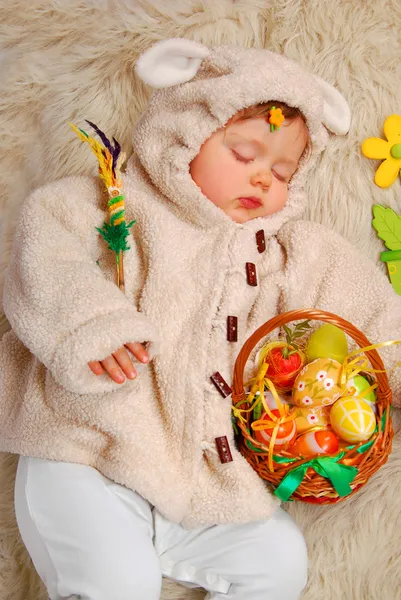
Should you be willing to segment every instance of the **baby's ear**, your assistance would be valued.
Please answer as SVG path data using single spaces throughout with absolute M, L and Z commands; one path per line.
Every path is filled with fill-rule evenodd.
M 323 117 L 322 121 L 326 128 L 331 132 L 338 135 L 343 135 L 347 134 L 350 128 L 351 114 L 349 106 L 347 102 L 340 92 L 335 88 L 316 75 L 314 76 L 318 83 L 323 97 L 324 103 Z
M 201 44 L 187 39 L 174 38 L 157 43 L 143 53 L 138 60 L 135 67 L 137 75 L 146 83 L 150 85 L 154 88 L 164 88 L 174 86 L 189 81 L 194 78 L 198 71 L 203 59 L 209 55 L 209 49 Z

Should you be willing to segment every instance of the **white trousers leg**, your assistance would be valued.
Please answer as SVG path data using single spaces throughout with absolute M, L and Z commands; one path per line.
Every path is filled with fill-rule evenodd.
M 158 558 L 154 550 L 151 508 L 145 500 L 131 491 L 110 481 L 94 469 L 81 465 L 21 457 L 18 466 L 15 491 L 16 516 L 21 535 L 37 571 L 47 588 L 51 600 L 62 600 L 74 595 L 85 600 L 158 600 L 161 588 L 161 572 Z
M 78 598 L 85 600 L 159 600 L 162 574 L 189 587 L 204 587 L 208 592 L 208 600 L 298 600 L 306 583 L 307 560 L 304 540 L 293 520 L 281 508 L 267 521 L 237 525 L 224 525 L 188 530 L 168 521 L 137 493 L 111 481 L 89 466 L 22 457 L 19 462 L 15 490 L 15 504 L 17 520 L 22 537 L 38 573 L 46 585 L 51 600 Z
M 307 582 L 307 554 L 304 538 L 292 518 L 283 509 L 278 509 L 269 520 L 243 524 L 222 525 L 192 530 L 186 530 L 165 520 L 158 512 L 155 517 L 155 527 L 156 531 L 155 546 L 161 561 L 163 575 L 181 582 L 189 587 L 197 586 L 208 590 L 207 600 L 298 600 Z

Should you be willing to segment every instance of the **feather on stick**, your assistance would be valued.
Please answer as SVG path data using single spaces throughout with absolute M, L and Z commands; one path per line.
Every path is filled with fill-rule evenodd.
M 122 151 L 120 145 L 113 136 L 113 144 L 97 126 L 90 121 L 86 121 L 99 137 L 103 143 L 90 136 L 82 129 L 68 123 L 80 139 L 88 144 L 98 160 L 100 177 L 104 183 L 109 195 L 108 206 L 109 222 L 105 222 L 101 228 L 96 228 L 116 256 L 117 284 L 121 290 L 125 292 L 125 286 L 123 262 L 123 253 L 130 248 L 127 243 L 130 228 L 136 223 L 135 219 L 127 224 L 125 218 L 125 205 L 122 190 L 123 184 L 121 174 L 121 167 L 126 157 Z

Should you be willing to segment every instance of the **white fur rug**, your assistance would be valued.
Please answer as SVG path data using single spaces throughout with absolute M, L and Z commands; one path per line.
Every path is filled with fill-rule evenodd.
M 371 208 L 374 203 L 386 204 L 401 214 L 400 180 L 385 192 L 372 184 L 375 163 L 362 157 L 359 146 L 366 137 L 381 135 L 384 118 L 393 112 L 400 113 L 401 2 L 395 0 L 138 0 L 0 0 L 0 130 L 2 150 L 0 157 L 0 295 L 19 207 L 29 190 L 47 181 L 70 174 L 95 172 L 95 163 L 87 148 L 78 143 L 65 122 L 81 124 L 86 117 L 122 141 L 128 152 L 130 147 L 130 130 L 146 101 L 148 92 L 135 79 L 132 66 L 139 52 L 158 39 L 185 36 L 207 44 L 226 43 L 267 48 L 287 54 L 340 88 L 350 103 L 353 114 L 352 130 L 347 139 L 332 140 L 319 168 L 309 181 L 311 218 L 334 227 L 375 261 L 382 246 L 371 226 Z M 401 434 L 396 434 L 393 452 L 389 461 L 359 494 L 347 502 L 328 508 L 291 504 L 289 509 L 305 532 L 310 554 L 310 582 L 302 600 L 401 600 Z M 0 600 L 45 600 L 46 595 L 31 566 L 17 534 L 12 505 L 12 488 L 17 458 L 3 455 L 0 461 Z M 205 593 L 165 582 L 162 600 L 199 600 Z M 7 322 L 0 315 L 0 334 L 8 328 Z

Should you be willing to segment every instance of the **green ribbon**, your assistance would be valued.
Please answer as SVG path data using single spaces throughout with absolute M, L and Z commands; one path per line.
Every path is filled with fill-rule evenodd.
M 374 440 L 370 440 L 372 441 L 369 441 L 364 444 L 357 449 L 357 453 L 359 453 L 361 454 L 368 450 L 373 444 L 374 442 Z M 349 446 L 344 449 L 347 451 L 351 450 L 355 448 L 355 445 L 351 446 Z
M 342 452 L 335 457 L 321 457 L 315 458 L 293 469 L 286 475 L 274 492 L 283 502 L 287 501 L 301 483 L 305 475 L 308 468 L 312 468 L 320 475 L 330 480 L 340 497 L 348 496 L 352 491 L 350 485 L 358 472 L 358 468 L 337 463 L 344 457 L 345 452 Z M 297 462 L 298 459 L 294 458 L 282 457 L 274 455 L 273 460 L 277 463 L 284 463 Z M 375 441 L 371 439 L 357 449 L 356 451 L 361 454 L 367 451 Z M 255 452 L 266 454 L 263 450 L 258 449 L 248 440 L 246 440 L 246 445 Z M 384 431 L 386 415 L 386 409 L 382 417 L 382 429 Z M 347 452 L 356 446 L 352 445 L 346 448 Z M 378 433 L 378 426 L 376 426 L 375 433 Z
M 273 455 L 273 461 L 279 464 L 289 464 L 294 462 L 298 462 L 298 459 L 296 458 L 290 458 L 281 456 Z
M 337 463 L 344 455 L 344 451 L 336 457 L 323 457 L 315 458 L 291 470 L 276 489 L 274 493 L 277 496 L 284 502 L 288 500 L 301 483 L 305 475 L 308 468 L 312 468 L 320 475 L 330 480 L 339 496 L 342 497 L 349 495 L 352 491 L 350 484 L 358 472 L 358 468 Z

